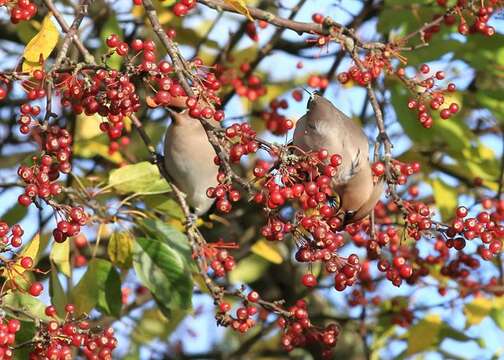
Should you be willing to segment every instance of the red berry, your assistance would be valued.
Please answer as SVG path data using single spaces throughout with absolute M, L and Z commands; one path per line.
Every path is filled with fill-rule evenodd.
M 375 176 L 380 176 L 384 175 L 385 171 L 385 164 L 382 162 L 377 162 L 372 165 L 372 170 Z
M 255 302 L 254 303 L 258 301 L 260 297 L 258 293 L 255 291 L 251 291 L 248 295 L 247 297 L 248 301 L 253 302 Z
M 181 3 L 177 3 L 173 6 L 172 10 L 175 15 L 179 17 L 181 17 L 187 15 L 188 11 L 188 7 L 185 5 Z
M 39 296 L 42 292 L 43 291 L 43 287 L 41 283 L 39 282 L 33 282 L 30 286 L 28 291 L 30 295 L 31 295 L 35 297 Z
M 309 273 L 308 274 L 304 274 L 302 278 L 302 284 L 307 287 L 313 287 L 317 285 L 317 280 L 315 276 L 313 274 Z
M 65 304 L 65 310 L 67 313 L 71 313 L 75 312 L 75 305 L 71 304 L 67 304 L 66 306 Z
M 428 74 L 430 71 L 430 67 L 426 64 L 422 64 L 420 68 L 420 72 L 424 74 Z
M 22 258 L 20 262 L 21 266 L 26 269 L 30 269 L 33 265 L 33 261 L 31 257 L 26 256 Z
M 50 305 L 45 308 L 45 314 L 50 317 L 54 317 L 52 316 L 56 315 L 56 308 L 52 305 Z
M 456 215 L 458 218 L 462 218 L 466 217 L 468 213 L 468 209 L 466 207 L 462 206 L 459 206 L 456 211 Z
M 114 48 L 118 46 L 120 42 L 119 36 L 115 34 L 111 34 L 106 40 L 106 43 L 109 48 Z
M 313 22 L 320 24 L 322 24 L 324 17 L 323 15 L 319 13 L 316 13 L 312 15 L 312 18 Z
M 404 264 L 399 269 L 399 273 L 402 278 L 406 279 L 410 277 L 411 277 L 412 273 L 412 268 L 410 265 Z

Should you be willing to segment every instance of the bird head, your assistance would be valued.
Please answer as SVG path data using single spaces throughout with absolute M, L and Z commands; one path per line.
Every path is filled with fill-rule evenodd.
M 349 118 L 332 104 L 331 102 L 324 97 L 316 90 L 311 96 L 308 101 L 307 108 L 308 108 L 307 117 L 308 122 L 317 123 L 324 123 L 328 124 L 343 120 L 344 121 L 348 120 Z

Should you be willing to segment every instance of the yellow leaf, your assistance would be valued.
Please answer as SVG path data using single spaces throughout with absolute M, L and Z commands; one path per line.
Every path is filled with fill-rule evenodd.
M 241 14 L 245 15 L 250 21 L 254 21 L 246 5 L 246 1 L 244 0 L 224 0 L 225 2 L 226 3 L 233 7 L 235 10 Z
M 124 117 L 123 119 L 124 127 L 128 133 L 131 132 L 132 128 L 132 119 L 131 121 L 130 117 Z
M 91 139 L 76 141 L 74 145 L 74 154 L 81 157 L 86 158 L 91 158 L 95 156 L 100 156 L 114 163 L 118 164 L 124 161 L 122 156 L 120 152 L 116 151 L 111 155 L 109 152 L 109 147 L 105 144 L 100 141 L 100 136 Z
M 132 10 L 132 15 L 135 17 L 140 18 L 144 16 L 145 14 L 145 12 L 143 6 L 134 6 Z
M 239 261 L 235 269 L 229 273 L 229 279 L 232 284 L 245 283 L 250 283 L 255 281 L 262 276 L 269 266 L 268 262 L 262 258 L 254 254 L 252 254 Z
M 408 333 L 408 345 L 406 355 L 410 355 L 428 350 L 437 344 L 439 340 L 438 338 L 442 325 L 441 317 L 437 314 L 430 314 L 412 327 L 411 328 Z
M 133 240 L 129 232 L 114 232 L 110 238 L 108 245 L 107 251 L 110 258 L 111 262 L 123 269 L 127 269 L 131 267 L 132 263 L 133 247 Z
M 20 264 L 22 258 L 25 257 L 31 257 L 35 266 L 40 246 L 40 236 L 38 232 L 34 237 L 29 244 L 27 244 L 19 254 L 18 257 L 18 261 L 13 266 L 15 270 L 15 273 L 20 274 L 22 274 L 25 270 Z
M 101 117 L 97 114 L 89 116 L 83 113 L 76 116 L 76 120 L 75 139 L 76 141 L 81 140 L 86 140 L 91 139 L 104 133 L 98 128 L 102 122 Z
M 252 245 L 251 250 L 254 254 L 258 255 L 267 260 L 275 264 L 279 264 L 283 262 L 283 259 L 281 255 L 274 245 L 264 239 L 259 239 L 256 243 Z
M 61 243 L 54 242 L 50 254 L 50 259 L 56 266 L 59 271 L 69 278 L 71 277 L 70 254 L 70 242 L 71 241 L 67 240 Z
M 442 219 L 446 221 L 453 217 L 454 210 L 457 206 L 458 202 L 458 189 L 445 183 L 445 182 L 438 178 L 432 180 L 431 184 L 433 189 L 434 198 L 436 202 L 436 205 L 439 209 L 441 213 Z
M 36 68 L 40 68 L 39 61 L 41 57 L 43 60 L 47 59 L 56 46 L 58 41 L 59 35 L 58 31 L 51 19 L 52 15 L 50 12 L 43 20 L 39 31 L 30 41 L 26 46 L 23 54 L 24 60 L 22 68 L 23 71 L 30 71 Z
M 493 305 L 492 301 L 490 299 L 479 297 L 474 299 L 471 303 L 465 305 L 464 312 L 466 316 L 467 320 L 467 324 L 470 326 L 478 324 L 487 316 L 489 315 L 492 309 Z
M 169 23 L 173 20 L 174 16 L 172 12 L 170 11 L 162 11 L 159 15 L 159 20 L 162 25 L 168 24 Z

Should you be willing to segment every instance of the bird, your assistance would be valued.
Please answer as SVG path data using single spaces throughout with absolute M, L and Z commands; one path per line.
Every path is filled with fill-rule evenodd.
M 342 162 L 336 175 L 332 181 L 332 188 L 339 198 L 339 207 L 338 214 L 342 215 L 343 226 L 363 219 L 369 215 L 380 198 L 385 184 L 380 180 L 375 182 L 369 158 L 369 146 L 368 139 L 360 126 L 355 123 L 328 100 L 315 92 L 309 99 L 307 107 L 308 112 L 297 121 L 293 137 L 293 144 L 304 151 L 315 151 L 323 148 L 332 154 L 339 154 L 342 158 Z
M 190 116 L 187 108 L 179 112 L 172 109 L 168 108 L 172 122 L 167 130 L 164 142 L 164 166 L 168 174 L 178 188 L 186 194 L 186 200 L 188 204 L 193 210 L 195 215 L 200 216 L 206 213 L 211 207 L 215 199 L 207 197 L 207 188 L 217 186 L 218 166 L 214 163 L 215 151 L 208 139 L 204 128 L 199 120 Z

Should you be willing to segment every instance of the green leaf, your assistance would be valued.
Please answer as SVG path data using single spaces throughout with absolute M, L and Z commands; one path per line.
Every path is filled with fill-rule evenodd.
M 422 146 L 444 150 L 449 154 L 454 157 L 460 156 L 460 151 L 471 147 L 471 140 L 475 137 L 469 129 L 467 125 L 457 116 L 448 120 L 434 119 L 434 125 L 429 129 L 425 129 L 416 118 L 416 114 L 407 108 L 407 103 L 410 96 L 408 91 L 400 84 L 389 84 L 392 96 L 391 100 L 399 122 L 407 136 L 414 142 L 416 146 Z M 446 98 L 445 100 L 448 104 L 454 101 L 461 102 L 454 98 L 450 99 Z
M 9 224 L 15 224 L 20 222 L 26 215 L 28 211 L 28 208 L 21 205 L 16 202 L 16 204 L 0 215 L 0 218 L 4 221 Z
M 440 316 L 436 314 L 427 315 L 427 316 L 411 327 L 408 333 L 408 340 L 407 355 L 423 352 L 435 346 L 439 341 L 439 334 L 442 326 L 442 322 Z
M 35 335 L 37 329 L 34 322 L 30 321 L 21 321 L 21 325 L 20 330 L 16 334 L 16 344 L 26 343 L 32 339 Z M 24 360 L 29 359 L 30 354 L 33 349 L 29 346 L 23 346 L 25 347 L 17 348 L 14 352 L 14 360 Z
M 192 263 L 192 252 L 186 235 L 172 226 L 159 220 L 145 219 L 138 223 L 143 232 L 148 235 L 148 237 L 164 242 L 184 257 L 187 263 Z
M 148 209 L 154 209 L 164 214 L 176 219 L 180 220 L 184 218 L 184 214 L 181 208 L 177 202 L 173 199 L 168 197 L 164 197 L 153 195 L 148 195 L 143 198 Z
M 445 221 L 450 220 L 453 216 L 454 210 L 457 206 L 458 202 L 458 193 L 457 188 L 449 185 L 439 178 L 436 178 L 431 181 L 435 202 L 441 213 L 442 219 Z
M 167 244 L 150 238 L 137 238 L 134 247 L 133 264 L 137 275 L 142 284 L 148 288 L 157 301 L 159 308 L 169 317 L 173 310 L 189 310 L 192 306 L 191 300 L 192 296 L 193 283 L 187 260 L 185 256 Z
M 133 246 L 134 240 L 129 232 L 114 232 L 111 236 L 108 244 L 107 251 L 110 259 L 113 264 L 123 269 L 129 269 L 132 265 Z
M 466 315 L 467 325 L 470 326 L 478 324 L 487 316 L 489 315 L 492 309 L 492 302 L 490 299 L 479 297 L 474 299 L 471 303 L 466 304 L 464 308 L 464 314 Z
M 504 330 L 504 309 L 499 309 L 495 308 L 491 311 L 490 315 L 495 324 L 501 329 Z
M 110 35 L 115 34 L 122 40 L 123 36 L 121 35 L 123 34 L 116 17 L 115 12 L 109 12 L 106 22 L 104 24 L 100 33 L 100 37 L 104 43 L 100 49 L 100 54 L 105 54 L 109 50 L 106 45 L 105 41 Z M 112 68 L 118 70 L 121 68 L 122 61 L 122 57 L 114 52 L 112 56 L 107 60 L 107 65 Z
M 164 340 L 174 331 L 187 314 L 187 312 L 180 311 L 174 312 L 172 317 L 168 319 L 156 308 L 152 308 L 144 311 L 132 334 L 132 338 L 135 343 L 142 344 L 148 343 L 155 339 Z
M 51 304 L 55 306 L 57 313 L 59 317 L 64 318 L 65 314 L 65 306 L 68 302 L 67 300 L 67 296 L 63 288 L 58 276 L 57 269 L 53 266 L 52 266 L 50 275 L 49 280 L 49 292 L 51 300 Z
M 65 241 L 61 243 L 54 242 L 50 253 L 50 259 L 56 266 L 58 270 L 69 278 L 71 277 L 70 254 L 70 241 Z
M 26 44 L 37 34 L 37 29 L 40 28 L 40 24 L 36 21 L 34 20 L 30 20 L 32 21 L 23 21 L 17 24 L 16 23 L 15 30 L 16 32 L 21 41 Z M 37 28 L 33 25 L 38 24 L 38 28 Z
M 150 194 L 159 194 L 171 191 L 169 184 L 161 177 L 157 166 L 145 161 L 135 164 L 125 166 L 110 172 L 109 179 L 109 185 L 121 193 Z
M 99 310 L 108 315 L 119 317 L 122 305 L 121 283 L 119 275 L 110 262 L 102 259 L 92 259 L 88 265 L 88 269 L 79 282 L 71 291 L 70 298 L 75 305 L 79 313 L 89 313 L 96 305 Z
M 51 319 L 45 315 L 45 309 L 46 305 L 41 301 L 34 297 L 26 293 L 22 293 L 18 291 L 14 292 L 10 292 L 2 298 L 4 304 L 16 309 L 21 309 L 28 314 L 34 317 L 39 318 L 46 321 Z M 11 316 L 20 320 L 31 321 L 31 318 L 19 313 L 13 314 L 7 309 L 5 309 Z
M 229 275 L 230 282 L 235 284 L 240 283 L 249 283 L 259 279 L 269 266 L 270 262 L 259 256 L 254 254 L 253 254 L 246 257 L 239 262 L 236 267 Z
M 465 334 L 465 332 L 458 330 L 450 326 L 449 326 L 445 323 L 444 322 L 440 332 L 439 333 L 439 337 L 440 341 L 441 341 L 446 338 L 450 338 L 454 340 L 462 342 L 471 341 L 476 341 L 481 347 L 482 341 L 481 343 L 481 339 L 475 338 L 470 337 Z
M 17 153 L 9 153 L 9 155 L 0 157 L 0 168 L 9 168 L 15 166 L 19 166 L 20 163 L 24 162 L 27 158 L 31 158 L 33 156 L 33 152 L 21 152 Z M 26 209 L 28 208 L 24 207 L 22 208 Z

